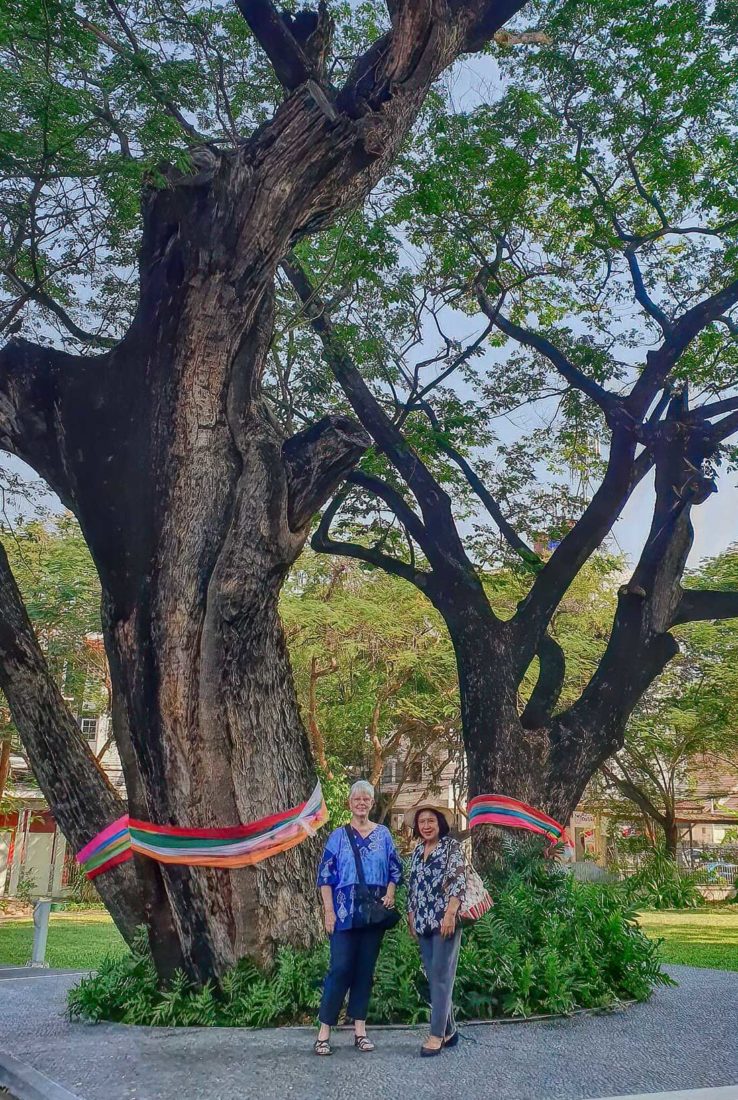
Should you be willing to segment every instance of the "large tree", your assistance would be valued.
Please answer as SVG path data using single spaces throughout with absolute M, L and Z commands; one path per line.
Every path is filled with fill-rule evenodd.
M 133 816 L 180 826 L 219 826 L 257 818 L 306 798 L 316 778 L 292 685 L 277 606 L 280 585 L 308 535 L 311 518 L 368 444 L 366 433 L 346 418 L 325 418 L 286 438 L 265 401 L 261 380 L 273 330 L 275 270 L 290 248 L 359 204 L 393 163 L 435 79 L 462 53 L 481 49 L 524 0 L 404 0 L 383 14 L 365 11 L 358 36 L 348 29 L 333 53 L 334 20 L 327 7 L 281 15 L 268 0 L 238 0 L 238 6 L 167 1 L 119 6 L 116 0 L 13 0 L 4 10 L 0 82 L 5 114 L 2 271 L 5 331 L 40 330 L 40 342 L 14 335 L 0 352 L 0 446 L 29 463 L 77 517 L 103 585 L 103 633 L 112 677 L 114 728 Z M 305 944 L 316 933 L 309 844 L 255 869 L 230 871 L 166 867 L 138 858 L 100 877 L 100 891 L 126 935 L 143 914 L 160 974 L 182 965 L 195 980 L 219 975 L 243 953 L 267 958 L 277 940 Z M 78 848 L 120 813 L 55 686 L 2 553 L 0 560 L 0 682 L 44 793 L 73 848 Z M 64 351 L 48 342 L 43 323 L 54 325 L 67 343 Z M 132 196 L 143 187 L 142 223 Z
M 313 544 L 324 551 L 362 560 L 417 585 L 444 617 L 456 651 L 471 795 L 492 790 L 519 797 L 566 820 L 598 765 L 621 747 L 628 718 L 641 697 L 679 650 L 673 628 L 681 623 L 738 615 L 736 591 L 683 589 L 681 581 L 693 538 L 691 514 L 716 488 L 716 469 L 736 457 L 730 441 L 738 431 L 738 243 L 737 48 L 735 16 L 729 5 L 605 0 L 594 5 L 572 1 L 535 4 L 526 10 L 547 29 L 553 45 L 505 60 L 506 92 L 495 102 L 453 111 L 442 97 L 430 103 L 417 137 L 362 225 L 349 225 L 328 256 L 323 245 L 302 244 L 282 267 L 340 391 L 374 439 L 375 447 L 325 513 Z M 576 700 L 561 694 L 568 670 L 551 624 L 580 569 L 608 537 L 635 490 L 653 486 L 650 527 L 631 577 L 622 584 L 605 651 Z M 514 614 L 496 615 L 479 572 L 491 551 L 490 523 L 530 580 Z M 285 352 L 275 358 L 275 385 L 289 400 L 301 392 L 296 371 L 285 386 Z M 536 689 L 524 703 L 518 689 L 531 665 L 539 671 Z M 374 270 L 363 274 L 353 258 L 362 248 L 372 253 Z

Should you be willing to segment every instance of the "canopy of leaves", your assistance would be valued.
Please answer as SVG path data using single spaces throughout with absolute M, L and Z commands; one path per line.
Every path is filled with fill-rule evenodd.
M 559 374 L 548 355 L 511 332 L 510 322 L 545 339 L 589 378 L 620 394 L 629 388 L 675 317 L 738 277 L 738 45 L 730 6 L 689 2 L 541 0 L 526 7 L 526 19 L 546 29 L 552 44 L 500 51 L 497 82 L 485 85 L 482 102 L 459 73 L 431 98 L 402 160 L 362 212 L 331 234 L 302 244 L 300 251 L 366 379 L 424 460 L 453 491 L 459 519 L 468 523 L 471 549 L 480 560 L 489 560 L 496 536 L 442 443 L 468 455 L 521 535 L 531 540 L 560 539 L 599 479 L 610 436 L 599 408 Z M 689 383 L 694 404 L 736 392 L 738 345 L 735 311 L 701 331 L 679 362 L 670 385 Z M 294 332 L 294 311 L 275 350 L 275 397 L 285 407 L 313 409 L 330 395 L 330 380 L 318 370 L 319 353 L 304 327 Z M 363 465 L 375 473 L 383 462 L 370 454 Z M 349 501 L 345 514 L 358 519 L 362 507 Z M 382 509 L 372 518 L 371 531 L 381 528 Z M 480 310 L 480 291 L 487 297 L 487 316 Z

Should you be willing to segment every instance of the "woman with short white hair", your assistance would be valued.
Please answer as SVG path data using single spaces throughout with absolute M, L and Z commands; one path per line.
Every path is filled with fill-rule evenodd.
M 319 867 L 317 880 L 323 902 L 325 928 L 330 940 L 330 966 L 325 980 L 319 1015 L 320 1027 L 313 1051 L 319 1055 L 332 1055 L 330 1040 L 331 1027 L 336 1025 L 345 996 L 349 992 L 348 1015 L 354 1020 L 355 1046 L 362 1053 L 374 1051 L 374 1045 L 366 1036 L 366 1019 L 375 966 L 385 931 L 399 920 L 395 907 L 395 890 L 402 878 L 401 866 L 391 834 L 387 828 L 370 820 L 369 816 L 374 802 L 374 789 L 370 783 L 360 779 L 352 786 L 349 797 L 350 823 L 333 831 L 327 841 Z

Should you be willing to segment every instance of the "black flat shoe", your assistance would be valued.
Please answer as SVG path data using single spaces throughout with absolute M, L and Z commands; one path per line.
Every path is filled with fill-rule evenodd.
M 315 1041 L 313 1049 L 315 1054 L 319 1056 L 329 1056 L 333 1054 L 332 1049 L 328 1040 L 319 1039 Z
M 444 1045 L 443 1043 L 438 1047 L 428 1047 L 424 1045 L 422 1046 L 420 1051 L 421 1057 L 431 1057 L 439 1055 L 443 1051 Z
M 450 1048 L 454 1047 L 458 1044 L 460 1036 L 457 1029 L 451 1036 L 444 1038 L 444 1046 Z
M 360 1036 L 355 1036 L 354 1045 L 360 1052 L 365 1053 L 373 1052 L 375 1049 L 375 1044 L 365 1035 Z

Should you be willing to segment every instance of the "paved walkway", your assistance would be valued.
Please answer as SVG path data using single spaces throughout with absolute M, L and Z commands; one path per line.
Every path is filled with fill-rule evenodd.
M 70 1024 L 63 1018 L 64 996 L 75 977 L 46 971 L 45 980 L 17 977 L 0 982 L 0 1072 L 4 1054 L 30 1066 L 81 1100 L 337 1100 L 355 1096 L 361 1100 L 438 1100 L 464 1096 L 474 1100 L 583 1100 L 738 1085 L 738 973 L 672 967 L 680 988 L 659 991 L 649 1003 L 612 1014 L 529 1023 L 475 1026 L 464 1029 L 468 1039 L 436 1059 L 423 1060 L 417 1055 L 421 1034 L 407 1029 L 376 1032 L 378 1050 L 370 1056 L 352 1050 L 350 1034 L 338 1034 L 333 1058 L 317 1059 L 311 1053 L 312 1033 L 304 1030 L 250 1031 L 235 1029 L 152 1029 L 105 1025 Z

